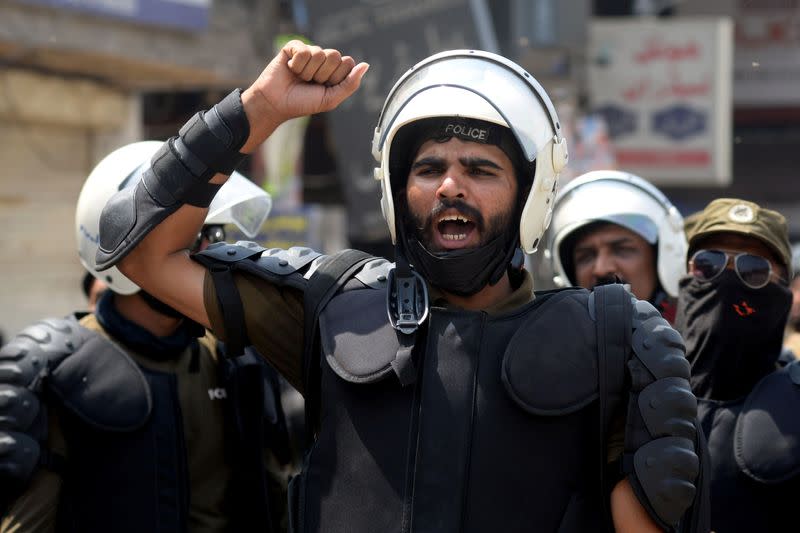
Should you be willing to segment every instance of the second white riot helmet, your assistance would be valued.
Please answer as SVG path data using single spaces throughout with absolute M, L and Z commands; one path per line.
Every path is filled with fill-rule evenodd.
M 456 117 L 479 120 L 510 128 L 523 156 L 535 169 L 532 185 L 524 202 L 519 225 L 519 245 L 527 252 L 534 252 L 549 222 L 559 174 L 567 162 L 567 146 L 553 105 L 545 91 L 531 75 L 517 64 L 499 55 L 477 50 L 456 50 L 436 54 L 418 63 L 399 79 L 385 101 L 372 142 L 373 156 L 380 165 L 375 171 L 375 178 L 381 182 L 382 192 L 381 205 L 393 242 L 397 242 L 397 209 L 395 192 L 404 185 L 407 175 L 392 175 L 393 141 L 401 128 L 417 121 L 440 117 Z
M 80 193 L 76 209 L 75 230 L 80 261 L 91 274 L 107 283 L 114 292 L 121 294 L 134 294 L 140 288 L 115 267 L 99 272 L 96 267 L 96 254 L 99 243 L 99 225 L 101 211 L 111 196 L 121 190 L 135 185 L 149 166 L 152 157 L 163 143 L 159 141 L 142 141 L 126 145 L 113 151 L 98 163 L 87 178 Z M 250 238 L 255 237 L 271 209 L 272 202 L 268 193 L 236 171 L 220 189 L 209 207 L 205 223 L 217 225 L 233 224 Z
M 597 222 L 608 222 L 622 226 L 637 234 L 657 249 L 657 275 L 661 286 L 666 293 L 676 298 L 678 292 L 678 281 L 685 272 L 687 245 L 683 228 L 683 218 L 677 209 L 662 192 L 641 177 L 621 171 L 601 170 L 586 173 L 569 182 L 559 193 L 556 199 L 548 247 L 556 284 L 561 286 L 576 285 L 571 257 L 574 237 L 579 230 Z

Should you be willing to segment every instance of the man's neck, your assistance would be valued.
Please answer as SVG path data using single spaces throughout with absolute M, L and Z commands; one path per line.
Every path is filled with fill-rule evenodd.
M 495 284 L 486 286 L 478 292 L 470 296 L 461 296 L 442 291 L 445 299 L 452 305 L 468 310 L 485 310 L 509 298 L 513 291 L 508 275 L 506 272 L 501 279 Z
M 114 294 L 114 300 L 113 304 L 118 312 L 125 318 L 143 328 L 158 337 L 167 337 L 175 333 L 183 319 L 166 316 L 156 311 L 149 306 L 139 294 L 127 295 Z

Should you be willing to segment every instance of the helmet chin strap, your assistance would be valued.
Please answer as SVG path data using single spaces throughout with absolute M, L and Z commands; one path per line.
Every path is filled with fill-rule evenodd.
M 432 285 L 446 292 L 461 296 L 472 296 L 488 285 L 494 285 L 502 278 L 515 255 L 517 248 L 514 244 L 519 241 L 519 230 L 515 231 L 511 236 L 506 232 L 500 234 L 484 245 L 474 248 L 441 252 L 431 252 L 414 236 L 408 234 L 402 223 L 398 243 L 398 253 L 404 255 L 418 272 Z
M 144 290 L 140 290 L 139 294 L 140 294 L 147 305 L 153 310 L 167 317 L 179 319 L 185 318 L 185 316 L 170 306 L 159 300 Z

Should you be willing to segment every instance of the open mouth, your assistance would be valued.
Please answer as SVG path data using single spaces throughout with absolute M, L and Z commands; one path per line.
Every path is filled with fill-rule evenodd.
M 475 222 L 469 218 L 461 214 L 446 214 L 439 217 L 435 225 L 439 236 L 445 245 L 450 244 L 461 244 L 467 242 L 475 232 L 477 226 Z

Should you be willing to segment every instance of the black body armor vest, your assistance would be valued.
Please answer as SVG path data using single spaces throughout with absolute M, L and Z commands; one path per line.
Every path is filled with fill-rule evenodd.
M 227 343 L 242 346 L 250 344 L 242 325 L 246 312 L 239 296 L 233 272 L 304 291 L 303 376 L 309 445 L 302 474 L 289 482 L 289 531 L 306 533 L 530 531 L 545 532 L 593 532 L 612 530 L 607 506 L 609 493 L 619 475 L 624 475 L 650 516 L 668 531 L 706 531 L 706 487 L 699 476 L 704 443 L 697 440 L 696 401 L 689 386 L 689 368 L 681 337 L 650 304 L 637 300 L 621 285 L 600 286 L 593 292 L 574 288 L 537 293 L 536 300 L 505 314 L 488 316 L 485 312 L 428 307 L 423 279 L 397 276 L 392 264 L 351 249 L 326 257 L 306 248 L 268 249 L 244 241 L 234 245 L 213 245 L 193 257 L 210 269 L 226 325 Z M 606 473 L 608 429 L 613 416 L 625 415 L 625 440 L 620 469 Z
M 712 530 L 720 533 L 771 532 L 786 531 L 786 525 L 797 520 L 794 508 L 800 497 L 800 420 L 797 415 L 800 404 L 800 362 L 794 362 L 784 368 L 763 378 L 745 399 L 726 402 L 698 399 L 698 418 L 707 437 L 711 467 L 711 522 Z
M 137 430 L 119 431 L 99 426 L 70 409 L 59 409 L 59 415 L 69 455 L 62 468 L 63 481 L 57 528 L 58 532 L 103 533 L 187 533 L 191 491 L 184 434 L 176 377 L 170 373 L 156 371 L 137 365 L 145 379 L 152 407 L 149 416 Z M 227 512 L 231 531 L 268 533 L 276 530 L 281 510 L 270 511 L 269 481 L 263 462 L 266 442 L 283 442 L 278 438 L 284 420 L 277 399 L 277 374 L 257 355 L 249 351 L 241 357 L 219 360 L 219 386 L 225 388 L 226 396 L 224 417 L 226 426 L 225 457 L 218 457 L 219 462 L 227 461 L 232 467 Z
M 304 476 L 293 480 L 290 496 L 296 532 L 412 531 L 416 532 L 555 531 L 569 532 L 600 530 L 603 517 L 599 483 L 600 418 L 597 401 L 597 351 L 594 321 L 589 316 L 587 291 L 573 289 L 544 294 L 511 314 L 490 317 L 486 313 L 432 308 L 414 354 L 418 375 L 414 383 L 402 388 L 388 366 L 398 349 L 397 337 L 386 316 L 385 291 L 363 290 L 346 291 L 332 299 L 320 316 L 321 343 L 324 355 L 321 377 L 321 432 L 307 460 Z
M 63 478 L 57 521 L 57 532 L 102 533 L 187 532 L 191 490 L 176 374 L 145 368 L 100 333 L 82 326 L 72 318 L 44 320 L 22 331 L 4 349 L 3 360 L 8 359 L 20 383 L 40 388 L 56 411 L 67 447 L 68 458 L 48 453 L 42 464 L 57 471 Z M 218 386 L 224 388 L 226 399 L 222 417 L 225 427 L 224 456 L 217 459 L 232 466 L 225 511 L 232 532 L 271 532 L 284 513 L 270 513 L 268 486 L 270 480 L 263 462 L 267 443 L 278 459 L 288 458 L 288 443 L 279 397 L 277 373 L 252 349 L 237 357 L 223 357 L 224 345 L 218 344 Z M 196 340 L 191 342 L 195 361 L 203 348 Z
M 58 532 L 140 531 L 169 532 L 187 531 L 189 492 L 185 447 L 179 407 L 177 400 L 177 381 L 172 375 L 142 369 L 150 389 L 153 405 L 149 420 L 140 430 L 129 432 L 111 432 L 98 429 L 67 412 L 61 415 L 62 426 L 70 454 L 65 466 L 62 499 L 59 505 Z M 141 501 L 131 501 L 131 496 Z

